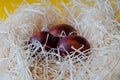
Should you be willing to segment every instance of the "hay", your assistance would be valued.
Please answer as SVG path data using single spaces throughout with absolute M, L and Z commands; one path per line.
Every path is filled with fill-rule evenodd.
M 0 22 L 0 80 L 119 80 L 120 78 L 120 67 L 119 69 L 120 63 L 120 23 L 116 20 L 114 16 L 115 12 L 111 6 L 109 1 L 107 0 L 95 0 L 95 2 L 94 6 L 89 6 L 82 3 L 81 1 L 77 0 L 73 0 L 68 4 L 70 5 L 66 5 L 63 3 L 59 3 L 63 6 L 62 10 L 57 8 L 52 7 L 49 3 L 45 6 L 41 6 L 37 4 L 28 5 L 30 4 L 20 6 L 14 13 L 15 14 L 10 15 L 6 21 L 2 22 Z M 66 56 L 65 58 L 61 58 L 57 52 L 57 54 L 52 50 L 48 52 L 46 52 L 39 42 L 35 43 L 39 48 L 39 45 L 42 49 L 42 53 L 34 58 L 29 56 L 30 52 L 29 47 L 31 45 L 25 45 L 24 42 L 29 40 L 30 36 L 36 31 L 45 30 L 45 31 L 49 30 L 50 26 L 59 23 L 66 23 L 71 25 L 79 31 L 79 35 L 84 37 L 90 42 L 92 54 L 91 55 L 87 57 L 87 61 L 81 60 L 78 56 L 74 57 L 71 58 L 70 55 Z M 45 54 L 47 56 L 42 60 L 37 60 L 43 57 L 44 57 Z M 55 56 L 58 56 L 59 60 L 56 60 Z M 53 56 L 48 56 L 48 54 L 50 54 Z M 64 14 L 62 13 L 60 12 L 64 12 Z

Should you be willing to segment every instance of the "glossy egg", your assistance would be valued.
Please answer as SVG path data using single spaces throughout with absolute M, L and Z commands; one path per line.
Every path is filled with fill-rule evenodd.
M 81 49 L 80 50 L 81 52 L 86 51 L 84 50 L 90 49 L 90 45 L 88 41 L 83 37 L 75 35 L 69 35 L 71 36 L 67 36 L 63 38 L 58 42 L 57 46 L 60 52 L 61 57 L 62 56 L 67 56 L 65 55 L 70 54 L 70 56 L 73 52 L 74 50 L 70 47 L 74 47 L 75 49 L 79 49 L 81 47 L 83 46 L 81 45 L 85 46 Z M 76 52 L 75 55 L 78 55 L 80 53 Z
M 46 43 L 45 50 L 49 51 L 47 50 L 50 50 L 52 48 L 56 48 L 56 46 L 58 42 L 59 41 L 57 37 L 55 37 L 51 34 L 50 33 L 45 31 L 40 31 L 42 32 L 37 32 L 33 34 L 30 38 L 29 43 L 32 43 L 36 41 L 40 42 L 42 45 L 43 47 Z M 40 52 L 41 50 L 42 49 L 37 50 Z
M 77 31 L 75 30 L 76 29 L 71 26 L 67 24 L 56 24 L 58 25 L 54 25 L 50 30 L 50 33 L 55 36 L 60 37 L 61 37 L 61 34 L 63 38 L 64 37 L 70 35 L 77 35 Z

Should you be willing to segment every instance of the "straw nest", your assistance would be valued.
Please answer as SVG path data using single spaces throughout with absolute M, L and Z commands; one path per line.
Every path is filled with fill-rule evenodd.
M 30 4 L 25 4 L 21 6 L 11 15 L 3 22 L 1 20 L 0 25 L 0 80 L 120 80 L 120 27 L 120 23 L 116 20 L 114 16 L 115 12 L 111 6 L 109 0 L 95 0 L 95 2 L 94 6 L 89 6 L 82 3 L 81 1 L 77 0 L 73 0 L 67 5 L 61 2 L 62 8 L 58 9 L 52 6 L 48 3 L 46 6 L 41 6 L 37 3 L 29 5 Z M 90 42 L 91 48 L 91 53 L 93 53 L 89 56 L 84 56 L 88 58 L 86 59 L 88 60 L 83 60 L 77 56 L 71 58 L 70 55 L 67 56 L 63 58 L 58 55 L 59 59 L 60 60 L 56 60 L 54 56 L 56 53 L 52 50 L 47 52 L 43 50 L 41 53 L 44 54 L 49 54 L 53 55 L 51 57 L 47 56 L 42 60 L 37 60 L 43 56 L 39 55 L 34 58 L 29 56 L 30 52 L 29 47 L 29 45 L 25 45 L 24 43 L 29 40 L 30 36 L 35 32 L 40 31 L 48 31 L 52 24 L 53 25 L 61 23 L 64 23 L 72 25 L 76 29 L 78 30 L 79 34 L 79 35 L 84 37 Z

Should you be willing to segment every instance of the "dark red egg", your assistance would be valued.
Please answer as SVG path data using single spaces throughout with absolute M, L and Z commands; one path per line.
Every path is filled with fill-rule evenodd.
M 58 42 L 57 46 L 60 52 L 61 57 L 62 56 L 67 56 L 65 55 L 70 54 L 71 55 L 74 50 L 70 47 L 75 47 L 73 48 L 78 49 L 83 46 L 81 45 L 83 45 L 85 46 L 81 49 L 79 50 L 82 52 L 86 50 L 90 49 L 90 45 L 88 41 L 83 37 L 75 35 L 71 35 L 67 36 L 63 38 Z M 76 52 L 75 55 L 78 55 L 80 53 Z
M 52 48 L 56 48 L 56 46 L 59 40 L 58 38 L 53 36 L 53 35 L 48 32 L 44 31 L 40 31 L 42 32 L 37 32 L 33 34 L 29 41 L 29 43 L 32 43 L 36 41 L 40 42 L 42 45 L 43 46 L 46 44 L 45 48 L 47 51 L 51 49 Z M 41 49 L 37 50 L 40 51 L 41 51 Z
M 62 37 L 59 35 L 62 35 L 64 37 L 70 35 L 77 35 L 77 31 L 75 30 L 76 29 L 71 26 L 67 24 L 57 24 L 59 25 L 55 25 L 50 29 L 50 33 L 55 36 L 60 37 Z

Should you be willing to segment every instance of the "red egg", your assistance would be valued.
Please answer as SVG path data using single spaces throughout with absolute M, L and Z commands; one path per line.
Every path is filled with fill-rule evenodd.
M 77 31 L 75 30 L 76 29 L 71 26 L 67 24 L 57 24 L 59 25 L 55 25 L 50 29 L 50 33 L 53 35 L 61 38 L 61 34 L 62 36 L 63 37 L 70 35 L 77 35 Z
M 83 46 L 81 45 L 85 46 L 81 49 L 80 50 L 81 52 L 86 51 L 84 50 L 90 49 L 90 45 L 88 41 L 83 37 L 75 35 L 69 35 L 71 36 L 67 36 L 63 38 L 58 42 L 57 46 L 59 49 L 61 57 L 62 56 L 67 56 L 65 55 L 70 54 L 71 55 L 74 50 L 70 47 L 74 47 L 75 49 L 79 49 L 81 47 Z M 80 52 L 76 52 L 75 55 L 78 55 L 79 53 Z
M 58 38 L 53 36 L 53 35 L 48 32 L 44 31 L 40 31 L 42 32 L 38 32 L 34 34 L 33 34 L 29 41 L 29 43 L 32 43 L 36 41 L 40 42 L 42 45 L 42 46 L 46 44 L 45 48 L 47 51 L 51 49 L 52 48 L 56 48 L 56 46 L 58 42 Z M 41 50 L 42 49 L 37 50 L 40 52 Z

